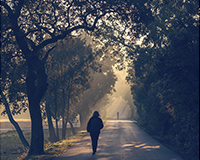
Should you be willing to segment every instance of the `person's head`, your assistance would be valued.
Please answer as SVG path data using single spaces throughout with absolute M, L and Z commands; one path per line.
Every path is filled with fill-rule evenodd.
M 99 115 L 98 111 L 94 111 L 93 116 L 94 117 L 99 117 Z

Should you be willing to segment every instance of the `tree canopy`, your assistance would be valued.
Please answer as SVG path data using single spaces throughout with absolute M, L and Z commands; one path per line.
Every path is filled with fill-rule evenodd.
M 192 156 L 197 158 L 199 153 L 198 144 L 199 135 L 197 134 L 199 130 L 199 25 L 198 21 L 199 17 L 198 12 L 198 1 L 154 1 L 148 5 L 151 6 L 154 17 L 154 22 L 149 25 L 148 38 L 144 39 L 142 45 L 133 52 L 129 52 L 130 56 L 136 55 L 131 61 L 129 71 L 129 75 L 127 79 L 132 85 L 132 92 L 139 116 L 139 123 L 144 126 L 152 135 L 161 136 L 164 141 L 167 141 L 179 148 L 180 153 L 190 155 L 190 160 Z
M 163 126 L 163 135 L 167 132 L 174 136 L 173 141 L 177 146 L 186 146 L 188 153 L 194 153 L 192 145 L 196 147 L 198 136 L 187 136 L 193 138 L 188 138 L 184 135 L 191 130 L 191 135 L 194 135 L 198 129 L 198 122 L 191 117 L 198 117 L 198 84 L 199 74 L 198 63 L 199 25 L 198 21 L 199 19 L 198 11 L 199 7 L 199 2 L 195 0 L 190 1 L 186 0 L 175 0 L 171 1 L 167 0 L 158 1 L 146 0 L 73 0 L 68 1 L 62 0 L 1 0 L 1 45 L 3 68 L 5 67 L 3 87 L 8 90 L 6 83 L 11 84 L 10 78 L 13 85 L 16 81 L 12 77 L 12 72 L 11 68 L 17 65 L 16 70 L 22 66 L 25 68 L 25 72 L 18 74 L 16 86 L 26 84 L 26 94 L 28 98 L 30 112 L 32 123 L 32 133 L 31 144 L 29 154 L 39 154 L 43 153 L 43 141 L 42 120 L 40 108 L 40 102 L 44 95 L 47 89 L 47 76 L 45 72 L 45 63 L 51 52 L 58 45 L 60 40 L 64 39 L 69 40 L 70 35 L 76 35 L 78 30 L 83 29 L 92 35 L 94 39 L 100 42 L 105 53 L 110 53 L 115 58 L 119 68 L 124 69 L 123 62 L 125 58 L 129 68 L 127 79 L 132 86 L 132 91 L 137 108 L 141 123 L 146 125 L 149 130 L 154 131 L 161 126 Z M 17 95 L 12 93 L 7 96 L 14 100 Z M 15 86 L 8 88 L 11 92 L 15 91 Z M 6 68 L 7 63 L 12 67 Z M 17 93 L 21 94 L 25 91 L 21 91 Z M 3 93 L 7 93 L 5 89 Z M 163 114 L 165 118 L 162 119 Z
M 4 51 L 8 50 L 17 50 L 25 58 L 27 66 L 26 85 L 29 107 L 32 123 L 32 133 L 31 144 L 29 154 L 39 154 L 43 153 L 43 142 L 42 119 L 40 111 L 40 102 L 47 88 L 47 76 L 46 76 L 44 64 L 48 56 L 49 51 L 53 48 L 58 40 L 63 39 L 72 32 L 81 29 L 92 31 L 100 25 L 99 20 L 108 13 L 115 12 L 122 15 L 123 19 L 127 19 L 129 14 L 137 17 L 140 10 L 133 7 L 131 1 L 97 1 L 83 1 L 73 0 L 69 1 L 51 0 L 42 1 L 28 0 L 10 0 L 12 1 L 1 0 L 1 19 L 2 17 L 1 30 L 2 48 Z M 4 53 L 8 54 L 10 53 L 6 52 Z

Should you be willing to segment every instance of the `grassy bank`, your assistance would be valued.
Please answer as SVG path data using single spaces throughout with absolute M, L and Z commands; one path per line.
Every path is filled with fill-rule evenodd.
M 75 142 L 79 140 L 88 133 L 85 131 L 81 131 L 77 128 L 76 127 L 76 132 L 77 134 L 73 136 L 70 129 L 67 129 L 67 138 L 64 140 L 59 141 L 55 143 L 52 143 L 48 141 L 49 134 L 48 130 L 44 130 L 44 146 L 45 154 L 43 155 L 27 157 L 27 152 L 29 152 L 25 149 L 24 148 L 20 140 L 16 131 L 15 130 L 11 131 L 6 131 L 0 132 L 0 136 L 1 138 L 0 142 L 1 146 L 1 160 L 18 160 L 16 159 L 25 160 L 31 160 L 35 159 L 40 160 L 50 159 L 57 156 L 64 151 Z M 28 130 L 24 131 L 23 132 L 25 137 L 30 144 L 31 136 L 31 132 Z M 61 134 L 61 129 L 60 132 Z

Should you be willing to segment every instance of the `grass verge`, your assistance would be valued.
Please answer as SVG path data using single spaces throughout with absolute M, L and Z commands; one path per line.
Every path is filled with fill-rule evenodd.
M 83 138 L 87 133 L 87 131 L 86 130 L 82 130 L 82 131 L 77 128 L 76 129 L 76 135 L 72 135 L 70 129 L 67 129 L 67 137 L 65 140 L 61 140 L 57 142 L 53 143 L 51 143 L 48 139 L 49 135 L 48 130 L 44 130 L 44 149 L 45 153 L 43 155 L 27 156 L 28 150 L 24 149 L 24 148 L 20 140 L 16 131 L 14 131 L 0 132 L 1 141 L 1 160 L 17 160 L 15 159 L 22 160 L 35 160 L 33 159 L 42 160 L 46 160 L 51 159 L 56 157 L 66 150 L 69 146 Z M 31 136 L 31 135 L 30 131 L 23 131 L 24 135 L 26 138 L 28 142 L 30 142 Z

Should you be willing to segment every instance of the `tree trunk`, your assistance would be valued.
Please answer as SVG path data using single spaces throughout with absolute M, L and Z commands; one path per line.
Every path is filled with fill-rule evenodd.
M 58 142 L 60 140 L 59 135 L 58 120 L 56 117 L 56 128 L 57 138 Z
M 65 139 L 65 131 L 66 129 L 65 124 L 64 117 L 62 117 L 62 139 Z
M 79 113 L 80 121 L 80 128 L 82 128 L 83 124 L 83 120 L 82 115 L 83 114 Z
M 29 104 L 30 115 L 32 120 L 31 129 L 31 146 L 29 151 L 29 155 L 43 154 L 44 152 L 44 137 L 43 133 L 42 118 L 40 110 L 40 106 L 39 103 L 35 103 L 31 102 Z
M 29 109 L 31 120 L 31 144 L 30 149 L 28 154 L 30 155 L 43 154 L 44 152 L 44 140 L 43 129 L 41 112 L 40 107 L 40 101 L 44 94 L 47 88 L 47 77 L 45 73 L 44 66 L 39 63 L 39 59 L 35 59 L 37 60 L 35 62 L 33 58 L 31 64 L 29 61 L 28 66 L 28 73 L 26 81 L 28 98 L 29 104 Z M 37 70 L 32 68 L 34 67 L 31 65 L 34 61 L 36 66 L 37 64 Z
M 65 117 L 62 122 L 62 139 L 65 139 L 66 137 L 66 131 L 67 125 L 66 127 L 67 122 L 65 122 Z
M 40 102 L 47 88 L 47 76 L 45 72 L 44 63 L 44 62 L 37 57 L 37 53 L 34 53 L 31 49 L 30 51 L 29 46 L 27 42 L 18 25 L 18 11 L 15 15 L 12 11 L 12 9 L 8 10 L 7 9 L 13 32 L 18 45 L 22 52 L 25 57 L 28 67 L 28 74 L 26 80 L 28 100 L 29 102 L 29 109 L 31 120 L 31 144 L 29 152 L 29 155 L 34 154 L 40 154 L 44 153 L 44 143 L 43 130 L 41 113 L 40 108 Z M 22 2 L 19 6 L 20 10 L 23 4 L 23 1 L 19 1 Z M 39 50 L 35 50 L 36 52 Z
M 69 122 L 73 136 L 74 135 L 76 134 L 75 131 L 74 126 L 73 128 L 73 124 L 70 120 Z
M 58 123 L 57 110 L 57 80 L 55 80 L 54 92 L 55 96 L 54 95 L 55 100 L 54 98 L 55 108 L 55 113 L 56 127 L 57 138 L 58 142 L 60 138 L 59 139 L 59 134 Z
M 62 139 L 63 139 L 67 138 L 65 137 L 66 135 L 66 131 L 65 118 L 65 104 L 66 106 L 65 99 L 65 93 L 63 88 L 63 103 L 62 116 Z
M 29 146 L 29 144 L 25 138 L 21 129 L 16 121 L 14 120 L 10 111 L 9 105 L 6 99 L 4 94 L 3 93 L 1 89 L 1 95 L 3 102 L 3 103 L 5 106 L 6 112 L 11 123 L 12 123 L 16 130 L 21 141 L 25 148 L 28 148 Z
M 70 102 L 69 104 L 70 98 L 70 91 L 71 93 L 70 88 L 70 81 L 69 79 L 67 90 L 68 94 L 67 95 L 67 109 L 66 122 L 65 127 L 66 125 L 65 130 L 67 129 L 67 124 L 70 120 L 69 117 L 69 112 Z M 65 133 L 66 135 L 66 130 Z
M 49 100 L 49 96 L 47 96 L 46 99 L 46 110 L 48 123 L 49 133 L 49 138 L 50 142 L 56 142 L 57 140 L 56 133 L 55 135 L 55 130 L 53 126 L 51 115 Z
M 81 129 L 86 129 L 87 124 L 87 120 L 85 114 L 83 113 L 79 113 L 80 117 L 80 123 L 81 127 L 80 125 Z

